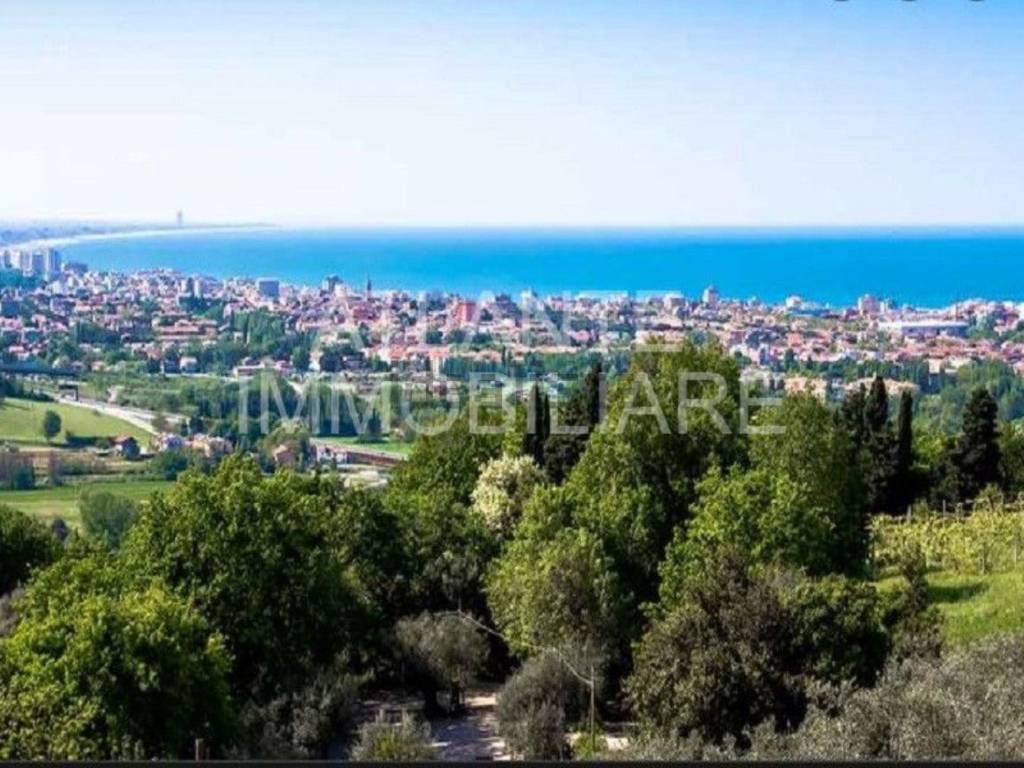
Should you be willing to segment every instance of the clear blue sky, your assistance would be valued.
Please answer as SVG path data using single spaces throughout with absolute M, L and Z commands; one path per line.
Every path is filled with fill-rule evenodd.
M 677 0 L 673 2 L 329 1 L 188 1 L 0 0 L 0 217 L 79 217 L 167 219 L 181 206 L 190 220 L 261 220 L 301 224 L 758 225 L 1024 223 L 1024 4 L 1021 0 Z

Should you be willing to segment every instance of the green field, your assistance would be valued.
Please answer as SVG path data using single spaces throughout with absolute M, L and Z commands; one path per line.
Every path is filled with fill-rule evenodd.
M 983 575 L 965 575 L 942 571 L 928 573 L 929 593 L 933 604 L 937 606 L 945 621 L 944 632 L 946 640 L 951 646 L 962 646 L 995 635 L 1011 632 L 1024 632 L 1024 572 L 1011 572 Z M 878 582 L 881 589 L 896 588 L 900 580 L 889 578 Z
M 80 526 L 78 506 L 79 494 L 85 489 L 102 490 L 137 500 L 147 499 L 153 492 L 166 490 L 173 486 L 173 482 L 154 480 L 129 480 L 70 485 L 21 491 L 0 491 L 0 504 L 6 504 L 23 511 L 45 522 L 49 522 L 58 517 L 74 527 Z
M 383 440 L 379 442 L 359 442 L 358 438 L 351 436 L 325 436 L 323 437 L 317 437 L 317 440 L 344 445 L 351 445 L 357 447 L 393 454 L 398 456 L 407 457 L 413 449 L 414 443 L 391 440 Z
M 25 445 L 48 445 L 40 430 L 44 413 L 48 410 L 54 411 L 61 417 L 62 429 L 50 445 L 60 446 L 66 444 L 66 436 L 68 429 L 78 438 L 111 437 L 122 435 L 134 436 L 144 447 L 150 436 L 143 430 L 119 418 L 99 413 L 88 408 L 53 402 L 40 402 L 8 398 L 0 406 L 0 440 Z

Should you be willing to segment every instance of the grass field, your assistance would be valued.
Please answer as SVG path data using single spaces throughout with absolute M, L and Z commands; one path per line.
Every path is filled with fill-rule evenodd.
M 87 408 L 52 402 L 40 402 L 8 398 L 0 406 L 0 440 L 26 445 L 48 445 L 40 430 L 44 413 L 48 410 L 54 411 L 61 417 L 62 429 L 51 444 L 58 446 L 66 444 L 66 437 L 68 429 L 78 437 L 114 437 L 120 435 L 132 435 L 144 446 L 150 438 L 145 431 L 119 418 L 99 413 Z
M 173 482 L 154 480 L 127 480 L 62 486 L 22 491 L 0 491 L 0 504 L 7 504 L 48 523 L 58 516 L 74 527 L 78 527 L 80 523 L 78 500 L 83 489 L 102 490 L 137 500 L 147 499 L 153 492 L 166 490 L 173 486 Z
M 350 445 L 392 454 L 405 457 L 412 451 L 413 446 L 413 442 L 407 442 L 388 440 L 384 440 L 380 442 L 359 442 L 357 437 L 349 436 L 326 436 L 316 438 L 326 442 L 335 443 L 343 445 Z
M 944 631 L 947 642 L 952 646 L 963 646 L 991 636 L 1012 632 L 1024 632 L 1024 572 L 1011 572 L 983 575 L 965 575 L 939 571 L 928 574 L 929 591 L 932 602 L 937 606 L 945 621 Z M 892 578 L 878 582 L 881 589 L 897 588 L 899 580 Z

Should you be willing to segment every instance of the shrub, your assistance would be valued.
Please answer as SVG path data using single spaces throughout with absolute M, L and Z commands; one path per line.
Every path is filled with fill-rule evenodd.
M 241 745 L 234 756 L 241 759 L 324 759 L 329 757 L 329 748 L 334 740 L 342 738 L 352 729 L 358 701 L 359 679 L 346 672 L 344 663 L 337 663 L 320 672 L 308 683 L 297 690 L 284 693 L 263 704 L 251 700 L 243 707 L 240 718 L 242 734 Z
M 560 652 L 551 650 L 530 659 L 505 683 L 498 696 L 496 713 L 499 731 L 514 754 L 527 759 L 553 759 L 568 755 L 565 733 L 567 726 L 582 719 L 588 710 L 589 689 L 566 665 L 567 657 Z M 578 669 L 580 652 L 571 653 L 573 666 Z
M 357 741 L 352 751 L 351 759 L 366 761 L 398 761 L 431 760 L 437 755 L 432 743 L 429 727 L 426 723 L 418 722 L 406 713 L 399 723 L 389 723 L 381 717 L 360 727 Z
M 991 760 L 1020 759 L 1024 754 L 1024 723 L 1020 716 L 1020 703 L 1024 694 L 1024 640 L 1018 636 L 971 648 L 940 659 L 917 659 L 891 666 L 875 688 L 847 692 L 839 698 L 836 717 L 825 709 L 813 709 L 800 731 L 784 739 L 760 733 L 754 739 L 755 757 L 833 760 L 902 760 L 925 759 Z

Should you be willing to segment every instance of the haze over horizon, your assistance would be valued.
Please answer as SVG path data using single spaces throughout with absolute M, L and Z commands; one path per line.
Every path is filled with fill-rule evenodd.
M 195 0 L 159 8 L 115 1 L 7 0 L 0 8 L 0 71 L 4 71 L 0 130 L 0 210 L 5 218 L 169 221 L 180 207 L 189 222 L 265 221 L 285 226 L 888 226 L 1019 225 L 1023 220 L 1024 47 L 1019 44 L 1024 4 L 1004 0 L 905 3 L 887 0 L 736 0 L 714 4 L 651 2 L 634 9 L 608 2 L 418 3 L 230 2 L 215 7 Z

